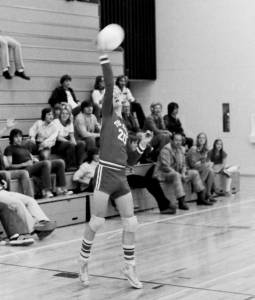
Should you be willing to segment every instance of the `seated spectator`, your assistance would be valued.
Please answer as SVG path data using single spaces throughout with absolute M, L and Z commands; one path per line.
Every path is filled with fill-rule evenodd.
M 20 184 L 21 185 L 23 194 L 33 197 L 34 195 L 33 189 L 31 181 L 29 177 L 29 174 L 27 170 L 7 170 L 6 167 L 6 158 L 2 153 L 0 149 L 0 175 L 7 183 L 7 188 L 9 191 L 10 187 L 10 183 L 12 179 L 17 179 Z M 7 120 L 6 123 L 5 127 L 0 130 L 0 135 L 1 137 L 4 133 L 4 132 L 8 130 L 14 126 L 15 122 L 14 120 Z
M 81 141 L 76 142 L 74 135 L 74 129 L 71 110 L 67 105 L 66 107 L 62 107 L 59 119 L 55 119 L 54 121 L 58 129 L 58 134 L 57 139 L 55 144 L 52 148 L 52 153 L 58 154 L 62 158 L 65 160 L 66 168 L 67 171 L 76 170 L 83 162 L 87 155 L 85 149 L 85 142 Z
M 50 221 L 38 204 L 36 200 L 31 197 L 19 193 L 13 192 L 9 192 L 5 190 L 6 186 L 6 182 L 3 180 L 1 180 L 0 189 L 0 219 L 10 241 L 8 244 L 18 246 L 23 245 L 28 245 L 34 242 L 32 238 L 31 239 L 31 234 L 36 233 L 40 240 L 44 238 L 54 231 L 56 227 L 56 221 Z M 25 236 L 19 236 L 25 234 Z
M 53 113 L 53 117 L 54 119 L 58 119 L 60 116 L 61 110 L 63 106 L 62 104 L 58 103 L 56 105 L 55 103 L 53 110 L 52 109 Z
M 175 214 L 176 212 L 176 206 L 171 203 L 167 198 L 164 193 L 162 189 L 159 181 L 154 177 L 153 176 L 155 166 L 153 163 L 150 168 L 146 173 L 144 176 L 134 174 L 130 173 L 127 177 L 128 183 L 131 189 L 144 188 L 146 188 L 151 195 L 153 196 L 157 203 L 161 214 Z
M 93 106 L 91 101 L 83 101 L 81 105 L 81 111 L 75 118 L 74 124 L 75 132 L 75 137 L 77 141 L 82 140 L 86 142 L 87 153 L 90 149 L 97 147 L 99 142 L 100 132 L 101 127 L 93 113 Z
M 27 144 L 25 144 L 29 151 L 33 154 L 39 154 L 39 155 L 41 159 L 47 158 L 44 154 L 44 150 L 46 149 L 48 150 L 52 148 L 55 144 L 58 134 L 58 129 L 56 125 L 53 121 L 53 114 L 51 108 L 43 108 L 41 114 L 41 120 L 36 121 L 33 125 L 29 130 L 29 134 L 30 140 L 25 143 Z
M 2 68 L 3 72 L 2 73 L 3 77 L 8 80 L 13 78 L 9 71 L 10 69 L 10 58 L 9 51 L 13 51 L 13 56 L 16 70 L 14 74 L 14 75 L 26 80 L 30 80 L 30 77 L 25 74 L 24 69 L 24 64 L 22 56 L 21 44 L 16 40 L 10 36 L 0 35 L 1 60 Z
M 159 155 L 157 163 L 155 168 L 154 175 L 162 184 L 163 192 L 167 195 L 171 194 L 171 189 L 173 189 L 178 202 L 179 209 L 188 210 L 189 208 L 186 203 L 185 198 L 184 184 L 190 182 L 192 185 L 194 190 L 197 194 L 197 204 L 211 205 L 205 200 L 204 187 L 198 172 L 199 171 L 187 169 L 185 159 L 186 161 L 184 149 L 182 146 L 183 141 L 182 140 L 183 138 L 181 134 L 174 134 L 173 141 L 164 146 Z
M 95 80 L 94 88 L 91 95 L 93 103 L 93 111 L 98 121 L 100 122 L 101 118 L 101 114 L 102 104 L 105 92 L 104 80 L 103 76 L 97 76 Z
M 88 192 L 93 192 L 94 190 L 94 175 L 99 162 L 99 149 L 97 148 L 93 148 L 88 152 L 88 156 L 86 160 L 79 168 L 75 173 L 72 180 L 78 184 L 78 191 L 81 192 L 87 191 Z
M 149 130 L 153 132 L 154 136 L 152 140 L 151 145 L 154 149 L 154 159 L 156 162 L 159 153 L 163 146 L 169 143 L 171 134 L 168 130 L 166 130 L 164 122 L 162 116 L 162 104 L 160 103 L 152 103 L 150 107 L 151 111 L 151 115 L 146 118 L 144 125 L 144 130 Z
M 166 129 L 170 131 L 172 133 L 170 134 L 178 133 L 184 136 L 185 136 L 184 131 L 182 127 L 182 125 L 180 121 L 177 117 L 179 106 L 177 103 L 173 102 L 172 102 L 168 104 L 168 114 L 163 117 Z
M 206 198 L 208 201 L 208 203 L 215 202 L 215 200 L 212 196 L 212 194 L 214 187 L 214 173 L 211 167 L 211 163 L 209 161 L 208 156 L 207 137 L 205 133 L 200 133 L 197 137 L 196 142 L 196 146 L 191 147 L 187 154 L 187 162 L 188 166 L 190 169 L 194 169 L 198 171 L 206 189 Z
M 141 130 L 139 127 L 138 123 L 134 116 L 131 113 L 130 108 L 130 104 L 128 101 L 124 101 L 123 103 L 122 101 L 122 116 L 127 129 L 129 133 L 130 134 L 137 135 Z
M 56 195 L 65 194 L 70 194 L 71 191 L 67 191 L 65 187 L 66 183 L 65 178 L 65 164 L 62 159 L 46 160 L 39 161 L 34 157 L 32 155 L 26 147 L 22 145 L 22 131 L 18 129 L 13 129 L 10 133 L 10 145 L 6 148 L 4 153 L 7 157 L 7 161 L 9 169 L 23 169 L 27 170 L 30 176 L 40 177 L 42 185 L 42 194 L 44 198 L 48 198 L 53 197 L 51 190 L 51 173 L 56 174 Z
M 118 94 L 119 93 L 120 100 L 121 102 L 125 101 L 129 101 L 131 106 L 131 111 L 132 113 L 138 121 L 140 129 L 144 127 L 145 117 L 143 110 L 140 103 L 136 101 L 132 94 L 130 90 L 127 86 L 128 81 L 128 77 L 124 75 L 121 75 L 117 77 L 115 84 L 115 91 L 116 89 Z
M 223 193 L 223 195 L 231 196 L 231 187 L 232 177 L 231 179 L 232 174 L 238 171 L 240 167 L 236 166 L 228 166 L 226 160 L 227 162 L 227 154 L 223 149 L 223 141 L 220 139 L 216 139 L 213 144 L 213 149 L 212 149 L 208 152 L 208 156 L 209 160 L 213 163 L 212 168 L 216 175 L 217 174 L 221 174 L 226 177 L 226 189 Z
M 74 92 L 70 85 L 72 80 L 71 76 L 66 74 L 61 77 L 60 82 L 60 86 L 55 89 L 52 93 L 48 101 L 52 108 L 58 103 L 63 103 L 61 102 L 67 103 L 71 106 L 73 114 L 76 115 L 80 110 L 80 104 L 76 97 Z

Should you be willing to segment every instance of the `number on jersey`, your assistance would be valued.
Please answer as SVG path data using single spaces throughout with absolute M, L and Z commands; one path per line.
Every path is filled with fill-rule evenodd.
M 124 145 L 126 145 L 127 141 L 128 135 L 122 128 L 118 128 L 118 133 L 119 131 L 118 138 L 121 142 L 123 142 Z

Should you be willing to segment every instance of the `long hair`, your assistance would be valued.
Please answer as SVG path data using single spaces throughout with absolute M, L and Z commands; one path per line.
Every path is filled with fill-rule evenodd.
M 126 76 L 125 75 L 121 75 L 117 77 L 115 83 L 115 85 L 119 87 L 120 89 L 120 83 L 119 85 L 120 80 L 124 78 L 126 83 Z
M 208 142 L 207 135 L 203 132 L 202 132 L 198 134 L 196 140 L 196 147 L 201 149 L 199 150 L 201 151 L 199 152 L 204 153 L 208 151 Z M 206 141 L 202 148 L 200 148 L 199 142 L 199 139 L 201 135 L 204 135 L 206 140 Z
M 167 109 L 168 111 L 168 116 L 171 116 L 173 112 L 177 107 L 178 110 L 179 106 L 178 104 L 174 102 L 170 102 L 168 105 Z
M 100 86 L 100 82 L 103 80 L 103 76 L 99 75 L 100 76 L 96 76 L 94 85 L 94 89 L 97 90 L 101 90 Z
M 15 128 L 11 130 L 9 137 L 9 142 L 12 146 L 14 142 L 14 138 L 17 136 L 21 136 L 22 138 L 22 134 L 23 134 L 21 130 L 19 129 L 17 129 Z
M 211 161 L 214 162 L 216 158 L 217 148 L 216 149 L 216 144 L 220 141 L 222 144 L 222 148 L 219 152 L 219 156 L 217 157 L 219 157 L 221 162 L 223 161 L 223 143 L 222 139 L 216 139 L 213 144 L 212 152 L 211 157 Z
M 59 117 L 60 122 L 65 126 L 71 124 L 72 122 L 72 111 L 69 105 L 65 106 L 62 106 L 61 109 Z M 69 117 L 65 124 L 63 122 L 61 116 L 64 111 L 67 111 L 69 115 Z

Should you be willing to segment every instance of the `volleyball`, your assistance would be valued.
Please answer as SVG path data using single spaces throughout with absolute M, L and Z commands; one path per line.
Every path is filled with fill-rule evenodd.
M 112 51 L 117 48 L 121 44 L 124 39 L 124 31 L 122 27 L 120 25 L 116 24 L 109 24 L 100 31 L 97 36 L 97 47 L 99 50 L 106 51 Z

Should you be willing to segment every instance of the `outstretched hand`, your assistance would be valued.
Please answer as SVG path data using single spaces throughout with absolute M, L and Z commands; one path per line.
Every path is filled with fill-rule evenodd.
M 7 129 L 9 129 L 15 126 L 16 122 L 15 119 L 7 119 L 6 121 L 6 125 Z

